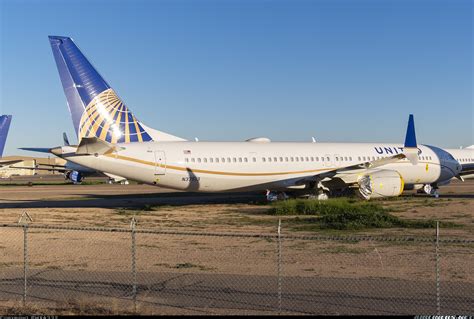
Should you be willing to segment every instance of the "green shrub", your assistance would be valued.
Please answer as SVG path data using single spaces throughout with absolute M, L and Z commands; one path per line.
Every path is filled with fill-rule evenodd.
M 298 222 L 315 225 L 320 229 L 355 230 L 374 228 L 390 228 L 394 227 L 417 228 L 431 228 L 436 226 L 434 220 L 405 220 L 390 214 L 378 203 L 341 198 L 339 199 L 332 199 L 325 201 L 296 199 L 278 202 L 273 203 L 269 213 L 276 215 L 298 215 L 313 216 L 309 218 L 297 218 Z

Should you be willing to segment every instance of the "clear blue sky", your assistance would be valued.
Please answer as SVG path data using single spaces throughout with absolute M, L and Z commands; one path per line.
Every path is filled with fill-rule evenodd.
M 151 1 L 48 1 L 0 0 L 1 20 L 1 85 L 0 112 L 14 115 L 5 154 L 34 154 L 20 151 L 16 147 L 29 146 L 41 147 L 61 145 L 63 130 L 73 137 L 74 131 L 47 37 L 51 35 L 70 35 L 86 55 L 139 119 L 151 127 L 190 139 L 196 136 L 203 140 L 242 140 L 257 136 L 267 136 L 273 140 L 310 141 L 313 135 L 320 141 L 377 142 L 403 142 L 408 113 L 414 113 L 419 143 L 450 147 L 474 144 L 473 115 L 473 2 L 469 0 L 345 0 L 281 1 L 237 0 L 203 1 L 199 0 Z

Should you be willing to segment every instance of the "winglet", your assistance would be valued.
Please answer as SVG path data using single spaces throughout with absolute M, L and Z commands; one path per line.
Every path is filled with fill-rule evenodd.
M 403 152 L 406 157 L 413 165 L 417 165 L 418 163 L 418 149 L 417 145 L 415 129 L 414 118 L 413 114 L 410 114 L 407 128 L 404 146 L 404 152 Z
M 417 148 L 417 144 L 415 131 L 414 118 L 413 114 L 410 114 L 406 133 L 404 148 Z

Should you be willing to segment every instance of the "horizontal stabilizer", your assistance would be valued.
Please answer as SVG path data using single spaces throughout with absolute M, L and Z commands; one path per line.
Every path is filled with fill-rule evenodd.
M 51 148 L 18 148 L 21 150 L 36 152 L 43 153 L 50 153 Z
M 95 154 L 102 155 L 111 153 L 115 150 L 115 146 L 114 146 L 109 143 L 99 139 L 95 137 L 83 137 L 76 151 L 76 155 L 90 155 Z

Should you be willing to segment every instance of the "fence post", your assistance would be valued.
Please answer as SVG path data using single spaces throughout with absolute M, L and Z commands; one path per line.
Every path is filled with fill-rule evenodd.
M 282 268 L 282 257 L 281 236 L 281 219 L 279 219 L 278 228 L 278 314 L 281 315 L 282 305 L 282 280 L 281 276 Z
M 132 277 L 132 294 L 134 306 L 134 311 L 136 314 L 137 308 L 136 302 L 137 294 L 137 282 L 136 261 L 136 231 L 135 233 L 136 222 L 135 217 L 132 217 L 131 224 L 130 223 L 131 231 L 131 241 L 132 239 L 131 248 L 131 255 Z
M 24 284 L 23 289 L 23 297 L 22 304 L 24 308 L 26 306 L 27 292 L 27 285 L 28 263 L 28 232 L 29 222 L 33 221 L 29 214 L 25 211 L 20 217 L 18 221 L 18 224 L 23 226 L 23 239 L 24 243 L 23 256 L 23 264 L 24 262 L 23 273 Z
M 439 228 L 439 221 L 437 221 L 436 226 L 436 288 L 437 308 L 437 315 L 440 316 L 440 264 L 439 245 L 439 235 L 440 237 Z

